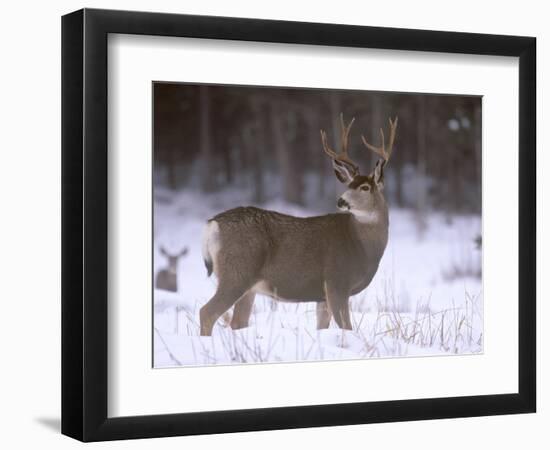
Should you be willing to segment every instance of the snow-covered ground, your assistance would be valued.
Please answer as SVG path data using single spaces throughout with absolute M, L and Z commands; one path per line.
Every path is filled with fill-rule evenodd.
M 226 189 L 223 194 L 203 195 L 191 189 L 175 193 L 155 188 L 155 243 L 154 266 L 155 273 L 166 265 L 166 259 L 159 252 L 160 245 L 174 252 L 188 246 L 189 252 L 180 261 L 178 269 L 178 293 L 154 290 L 154 367 L 217 364 L 416 356 L 483 352 L 483 309 L 481 276 L 481 251 L 476 249 L 474 241 L 481 231 L 481 218 L 477 216 L 456 216 L 450 221 L 440 214 L 432 213 L 425 220 L 425 226 L 421 233 L 413 211 L 390 209 L 389 243 L 375 278 L 367 289 L 351 299 L 353 331 L 341 331 L 333 322 L 328 330 L 316 330 L 315 303 L 292 304 L 275 302 L 268 298 L 257 295 L 249 328 L 234 331 L 227 325 L 227 315 L 215 325 L 212 337 L 200 337 L 198 309 L 214 295 L 216 287 L 215 277 L 207 277 L 201 254 L 201 234 L 205 221 L 217 213 L 235 206 L 251 204 L 245 191 L 241 189 Z M 261 207 L 299 216 L 322 214 L 327 211 L 300 208 L 280 201 L 273 201 Z

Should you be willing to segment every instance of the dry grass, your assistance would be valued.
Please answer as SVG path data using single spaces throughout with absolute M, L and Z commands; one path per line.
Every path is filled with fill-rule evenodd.
M 277 303 L 274 308 L 270 299 L 258 300 L 249 327 L 238 331 L 231 330 L 226 317 L 218 320 L 213 338 L 201 338 L 197 316 L 198 304 L 192 312 L 179 308 L 173 308 L 173 328 L 165 331 L 183 340 L 190 338 L 192 355 L 187 355 L 188 363 L 181 363 L 176 351 L 173 338 L 168 344 L 162 337 L 162 333 L 155 328 L 158 337 L 157 350 L 166 350 L 171 365 L 234 364 L 346 359 L 440 355 L 445 354 L 478 353 L 483 349 L 482 312 L 479 306 L 479 298 L 465 293 L 465 300 L 457 307 L 453 301 L 450 308 L 433 312 L 430 307 L 430 299 L 418 303 L 413 312 L 397 303 L 395 296 L 389 288 L 382 299 L 376 299 L 376 307 L 368 308 L 364 299 L 355 300 L 351 305 L 353 331 L 338 330 L 332 322 L 330 330 L 315 330 L 315 306 L 311 304 L 299 304 Z

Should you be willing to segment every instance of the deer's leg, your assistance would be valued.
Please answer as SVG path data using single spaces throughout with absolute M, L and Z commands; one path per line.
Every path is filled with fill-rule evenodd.
M 328 308 L 327 301 L 318 302 L 316 306 L 317 325 L 317 329 L 325 329 L 329 327 L 331 316 L 331 314 Z
M 349 306 L 349 294 L 342 289 L 340 289 L 336 286 L 332 286 L 327 283 L 325 287 L 328 306 L 338 326 L 343 329 L 352 330 Z
M 352 329 L 350 313 L 349 308 L 348 298 L 346 296 L 344 301 L 339 301 L 337 307 L 336 305 L 332 308 L 332 313 L 337 324 L 341 329 L 345 329 L 350 330 Z
M 220 283 L 215 294 L 200 310 L 200 322 L 201 336 L 211 336 L 213 327 L 217 320 L 238 300 L 244 295 L 249 288 L 249 286 L 243 287 L 233 287 L 225 286 Z
M 232 329 L 237 329 L 244 328 L 248 327 L 250 317 L 255 297 L 255 293 L 251 290 L 249 290 L 239 299 L 235 305 L 232 319 L 230 325 Z

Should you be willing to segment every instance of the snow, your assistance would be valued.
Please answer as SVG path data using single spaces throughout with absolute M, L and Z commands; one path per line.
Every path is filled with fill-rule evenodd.
M 481 252 L 475 246 L 474 240 L 481 232 L 481 218 L 476 215 L 447 217 L 439 213 L 429 213 L 420 227 L 414 211 L 390 209 L 389 242 L 376 276 L 368 287 L 350 300 L 352 315 L 353 331 L 344 331 L 337 328 L 333 320 L 329 329 L 316 330 L 315 303 L 282 303 L 257 295 L 249 327 L 241 330 L 231 330 L 227 314 L 218 321 L 211 337 L 200 337 L 199 310 L 214 294 L 216 287 L 215 276 L 208 278 L 202 259 L 201 236 L 206 220 L 219 212 L 240 205 L 250 205 L 249 193 L 242 188 L 235 187 L 216 194 L 207 195 L 188 189 L 175 193 L 155 187 L 154 260 L 155 273 L 166 265 L 166 260 L 158 250 L 161 244 L 174 253 L 187 245 L 189 252 L 178 265 L 178 293 L 154 289 L 154 367 L 294 361 L 442 355 L 481 353 L 483 349 L 483 307 L 481 275 Z M 299 216 L 322 214 L 331 211 L 286 204 L 280 200 L 273 200 L 260 207 Z

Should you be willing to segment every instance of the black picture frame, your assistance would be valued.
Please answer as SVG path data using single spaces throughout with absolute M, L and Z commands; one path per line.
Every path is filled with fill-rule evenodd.
M 341 425 L 535 412 L 536 402 L 536 38 L 525 37 L 265 20 L 84 9 L 62 17 L 62 433 L 83 441 L 91 441 Z M 107 232 L 107 38 L 109 33 L 251 41 L 487 55 L 515 56 L 519 58 L 519 284 L 518 298 L 519 318 L 519 392 L 506 394 L 271 408 L 109 418 L 107 414 L 108 387 L 107 330 Z

